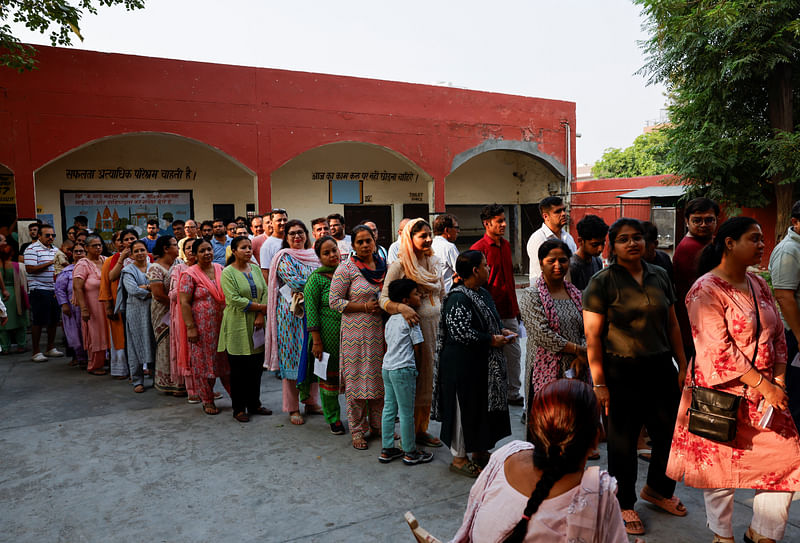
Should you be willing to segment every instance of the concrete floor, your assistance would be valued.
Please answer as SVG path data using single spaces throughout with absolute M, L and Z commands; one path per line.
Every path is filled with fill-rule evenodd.
M 40 364 L 31 363 L 28 354 L 0 357 L 0 541 L 29 542 L 147 542 L 308 541 L 414 541 L 403 519 L 403 512 L 412 510 L 425 528 L 442 539 L 449 539 L 459 527 L 472 480 L 449 473 L 450 453 L 438 448 L 432 464 L 408 467 L 398 461 L 384 466 L 376 460 L 381 444 L 371 440 L 368 452 L 351 448 L 349 435 L 333 436 L 321 416 L 310 417 L 304 426 L 291 426 L 285 413 L 256 418 L 246 425 L 233 421 L 228 395 L 218 403 L 223 413 L 214 417 L 205 415 L 200 407 L 149 389 L 143 394 L 134 394 L 129 384 L 70 368 L 64 358 Z M 646 542 L 691 542 L 712 540 L 705 524 L 702 492 L 679 485 L 677 493 L 691 511 L 686 518 L 674 518 L 640 502 L 637 506 L 648 530 Z M 737 493 L 735 532 L 739 542 L 750 519 L 752 491 Z M 262 402 L 277 412 L 280 406 L 281 382 L 266 373 L 262 382 Z M 800 506 L 794 505 L 784 541 L 800 542 Z M 522 438 L 521 408 L 511 408 L 514 438 Z M 640 488 L 648 465 L 640 462 Z M 604 449 L 599 465 L 606 466 Z

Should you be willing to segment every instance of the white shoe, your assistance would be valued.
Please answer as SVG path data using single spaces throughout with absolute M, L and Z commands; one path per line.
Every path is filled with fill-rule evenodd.
M 32 356 L 31 360 L 38 363 L 47 362 L 48 360 L 47 356 L 40 352 Z
M 51 358 L 63 357 L 64 353 L 54 348 L 52 349 L 51 349 L 45 353 L 44 353 L 46 357 Z

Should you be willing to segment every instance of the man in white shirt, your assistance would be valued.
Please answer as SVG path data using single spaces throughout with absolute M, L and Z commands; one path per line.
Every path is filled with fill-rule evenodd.
M 566 211 L 562 198 L 555 196 L 550 196 L 545 198 L 540 202 L 539 207 L 543 220 L 542 227 L 532 234 L 527 243 L 527 252 L 530 260 L 529 277 L 531 287 L 541 275 L 538 253 L 539 248 L 547 239 L 559 239 L 568 245 L 573 254 L 577 251 L 577 246 L 571 235 L 562 229 L 568 222 Z
M 273 232 L 263 243 L 260 250 L 260 256 L 259 260 L 265 280 L 268 281 L 269 269 L 273 258 L 276 253 L 281 250 L 283 242 L 285 230 L 285 226 L 288 220 L 288 216 L 285 209 L 276 208 L 270 211 L 270 215 L 271 223 L 273 227 Z
M 431 246 L 435 254 L 439 259 L 439 265 L 440 273 L 443 278 L 446 293 L 452 288 L 455 271 L 456 261 L 459 255 L 459 251 L 454 243 L 458 237 L 460 229 L 457 218 L 451 214 L 441 214 L 435 220 L 433 226 L 434 238 Z
M 398 259 L 398 255 L 400 246 L 400 237 L 405 226 L 411 220 L 408 218 L 403 218 L 400 222 L 398 226 L 397 235 L 397 239 L 390 246 L 387 252 L 388 253 L 387 260 L 387 266 L 392 264 L 396 260 Z
M 352 251 L 352 247 L 351 236 L 345 234 L 345 220 L 343 216 L 338 213 L 327 215 L 327 219 L 330 231 L 330 235 L 336 239 L 342 261 L 348 258 Z

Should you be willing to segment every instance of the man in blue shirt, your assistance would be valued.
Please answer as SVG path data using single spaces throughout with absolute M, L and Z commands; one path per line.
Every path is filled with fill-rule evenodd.
M 214 262 L 223 266 L 225 266 L 226 247 L 230 244 L 230 240 L 227 235 L 224 221 L 221 219 L 215 219 L 212 224 L 213 232 L 213 236 L 211 240 L 211 244 L 214 252 Z

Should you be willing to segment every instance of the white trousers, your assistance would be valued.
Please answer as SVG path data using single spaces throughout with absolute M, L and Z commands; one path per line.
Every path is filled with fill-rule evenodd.
M 463 458 L 467 456 L 467 450 L 466 452 L 464 437 L 459 404 L 456 397 L 456 407 L 451 440 L 450 450 L 453 457 Z
M 506 364 L 508 388 L 508 399 L 516 399 L 521 397 L 521 351 L 519 337 L 512 342 L 507 344 L 502 348 L 506 359 Z M 519 324 L 516 318 L 502 319 L 502 326 L 515 334 L 519 334 Z
M 749 527 L 762 536 L 776 540 L 782 539 L 788 519 L 789 510 L 794 492 L 755 490 L 755 495 L 753 503 L 753 517 Z M 732 520 L 734 508 L 734 489 L 704 489 L 704 496 L 707 518 L 707 525 L 716 534 L 725 538 L 733 538 Z

